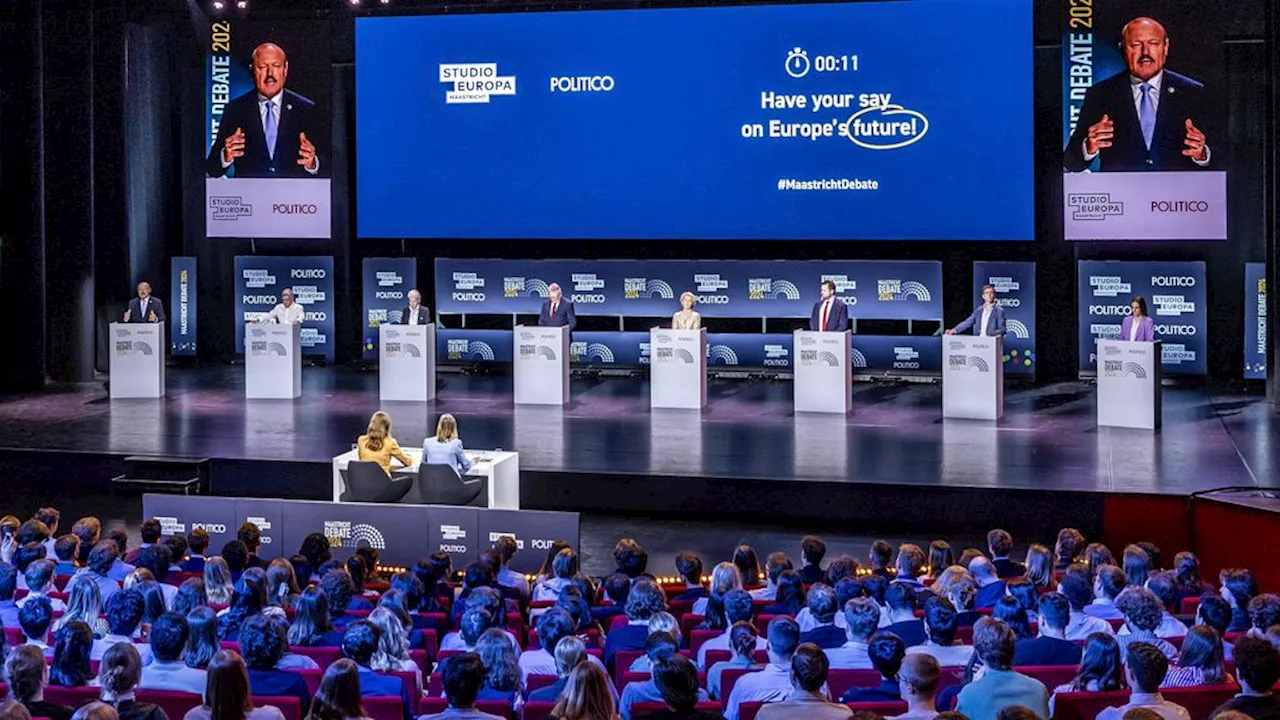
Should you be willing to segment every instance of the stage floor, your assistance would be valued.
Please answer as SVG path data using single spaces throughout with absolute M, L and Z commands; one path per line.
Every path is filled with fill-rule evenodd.
M 118 456 L 130 454 L 204 456 L 217 460 L 328 463 L 331 457 L 350 448 L 374 411 L 381 408 L 393 416 L 393 433 L 403 445 L 418 444 L 444 411 L 456 415 L 467 447 L 518 450 L 523 472 L 627 477 L 701 478 L 718 481 L 785 481 L 1081 493 L 1140 493 L 1179 495 L 1225 486 L 1273 486 L 1276 478 L 1277 420 L 1262 396 L 1202 388 L 1166 388 L 1163 430 L 1156 432 L 1096 427 L 1094 387 L 1078 382 L 1008 388 L 1003 422 L 942 420 L 940 385 L 895 383 L 855 384 L 855 413 L 847 418 L 793 414 L 790 382 L 712 381 L 707 411 L 650 411 L 647 381 L 622 378 L 574 378 L 571 405 L 563 409 L 513 406 L 510 376 L 440 375 L 439 399 L 429 404 L 378 401 L 378 373 L 335 368 L 306 368 L 300 401 L 246 401 L 241 366 L 170 369 L 168 398 L 163 401 L 109 401 L 101 384 L 53 387 L 41 394 L 0 398 L 0 451 L 38 450 Z

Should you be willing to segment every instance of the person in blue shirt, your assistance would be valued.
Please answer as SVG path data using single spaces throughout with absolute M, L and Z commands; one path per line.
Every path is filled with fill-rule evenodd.
M 694 553 L 686 551 L 677 555 L 675 562 L 676 569 L 685 586 L 685 590 L 671 599 L 674 601 L 693 601 L 708 596 L 708 590 L 702 585 L 703 563 L 699 556 Z
M 471 720 L 502 720 L 502 718 L 475 710 L 475 702 L 485 679 L 485 668 L 479 656 L 473 652 L 467 652 L 450 658 L 448 662 L 444 663 L 441 671 L 445 697 L 449 703 L 449 707 L 445 712 L 423 717 L 419 720 L 445 720 L 451 718 Z
M 529 584 L 524 575 L 510 568 L 510 563 L 519 550 L 518 542 L 512 535 L 502 535 L 493 542 L 493 549 L 497 552 L 500 563 L 498 570 L 495 576 L 495 582 L 500 586 L 516 590 L 519 594 L 522 603 L 527 603 L 530 596 L 530 589 Z
M 371 669 L 372 658 L 379 645 L 378 628 L 366 620 L 360 620 L 349 625 L 345 632 L 342 645 L 343 655 L 358 665 L 362 697 L 375 697 L 396 696 L 402 699 L 404 718 L 411 718 L 410 691 L 401 678 L 391 675 L 382 675 Z
M 116 546 L 117 555 L 114 559 L 110 569 L 106 574 L 111 579 L 121 583 L 135 570 L 135 566 L 124 561 L 124 557 L 128 548 L 128 534 L 122 529 L 117 528 L 108 532 L 105 538 Z M 104 596 L 104 602 L 108 599 Z
M 900 689 L 899 672 L 906 656 L 904 641 L 891 632 L 881 631 L 872 636 L 867 646 L 867 654 L 873 667 L 881 673 L 882 681 L 878 687 L 853 687 L 840 698 L 841 703 L 898 701 L 902 699 Z
M 360 617 L 347 614 L 351 606 L 354 590 L 350 576 L 345 570 L 335 569 L 324 573 L 320 583 L 320 587 L 327 600 L 331 623 L 334 628 L 341 630 Z
M 9 563 L 0 561 L 0 625 L 6 628 L 19 628 L 18 609 L 14 597 L 18 573 L 16 568 Z
M 476 652 L 480 657 L 485 669 L 485 681 L 477 696 L 479 700 L 490 700 L 506 702 L 513 712 L 519 712 L 523 694 L 520 671 L 513 646 L 503 631 L 497 628 L 488 628 L 476 642 Z
M 248 669 L 250 688 L 253 694 L 259 696 L 279 696 L 298 697 L 302 707 L 309 707 L 311 698 L 307 684 L 300 673 L 276 669 L 288 649 L 288 641 L 284 625 L 257 613 L 245 620 L 239 631 L 239 646 Z
M 665 596 L 660 588 L 654 583 L 646 579 L 640 579 L 633 584 L 626 603 L 627 624 L 609 631 L 606 637 L 604 652 L 604 660 L 607 667 L 612 667 L 614 657 L 619 650 L 641 650 L 645 648 L 646 641 L 649 636 L 648 627 L 649 619 L 655 614 L 666 610 Z
M 207 550 L 210 540 L 208 532 L 202 527 L 196 527 L 187 536 L 189 555 L 180 565 L 183 572 L 199 573 L 203 572 L 205 561 L 204 554 Z
M 592 608 L 592 614 L 595 620 L 608 630 L 613 617 L 624 614 L 632 583 L 631 578 L 621 572 L 615 572 L 604 579 L 602 583 L 605 595 L 612 603 Z
M 75 574 L 79 568 L 75 561 L 79 554 L 80 542 L 76 536 L 68 534 L 57 539 L 54 544 L 54 554 L 56 559 L 55 576 L 62 577 L 67 577 Z
M 460 475 L 470 471 L 472 463 L 465 453 L 462 442 L 459 438 L 456 420 L 453 415 L 445 413 L 439 419 L 435 436 L 426 438 L 423 446 L 422 463 L 432 465 L 449 465 Z

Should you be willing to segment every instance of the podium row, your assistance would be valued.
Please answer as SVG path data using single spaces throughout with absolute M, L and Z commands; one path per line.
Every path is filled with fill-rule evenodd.
M 1098 425 L 1155 429 L 1160 426 L 1161 343 L 1102 340 L 1098 342 Z M 1003 349 L 1000 337 L 958 336 L 943 337 L 943 417 L 997 420 L 1003 416 Z M 799 412 L 849 414 L 853 408 L 851 333 L 796 330 L 793 348 L 794 411 Z M 700 409 L 707 406 L 707 330 L 652 329 L 650 341 L 651 408 Z M 570 401 L 569 330 L 564 327 L 515 327 L 514 399 L 517 404 L 564 405 Z M 380 330 L 380 399 L 428 402 L 436 397 L 435 326 L 431 325 L 384 325 Z M 300 325 L 264 324 L 245 327 L 245 387 L 247 399 L 293 399 L 301 396 L 301 358 Z M 163 397 L 165 387 L 164 325 L 112 323 L 111 397 Z

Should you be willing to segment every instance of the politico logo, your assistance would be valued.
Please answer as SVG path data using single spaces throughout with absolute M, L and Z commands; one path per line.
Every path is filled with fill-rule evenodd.
M 375 291 L 375 299 L 382 300 L 396 300 L 403 299 L 404 295 L 403 291 Z
M 1096 316 L 1107 317 L 1116 316 L 1130 316 L 1132 311 L 1129 305 L 1089 305 L 1089 316 Z
M 293 279 L 323 279 L 327 277 L 327 270 L 323 268 L 295 268 L 290 270 L 290 277 Z
M 277 203 L 272 205 L 272 215 L 314 215 L 318 214 L 318 207 L 314 204 L 287 204 Z
M 1150 212 L 1164 214 L 1205 213 L 1210 211 L 1210 204 L 1202 200 L 1176 200 L 1174 201 L 1162 200 L 1151 201 L 1150 208 Z
M 1196 278 L 1192 276 L 1151 276 L 1151 284 L 1156 287 L 1196 287 Z

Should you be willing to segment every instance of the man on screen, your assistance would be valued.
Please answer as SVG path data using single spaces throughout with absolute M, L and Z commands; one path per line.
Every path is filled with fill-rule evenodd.
M 573 303 L 563 298 L 560 286 L 556 283 L 548 285 L 548 299 L 542 303 L 538 325 L 552 327 L 567 326 L 571 333 L 576 325 L 576 317 L 574 311 Z
M 1126 24 L 1122 32 L 1122 48 L 1127 66 L 1126 70 L 1094 85 L 1086 92 L 1082 109 L 1073 133 L 1064 151 L 1064 167 L 1071 172 L 1085 171 L 1097 157 L 1102 171 L 1146 171 L 1195 170 L 1209 167 L 1213 155 L 1202 127 L 1206 117 L 1204 84 L 1165 68 L 1170 43 L 1163 26 L 1153 18 L 1139 17 Z
M 945 335 L 954 335 L 972 329 L 975 336 L 1002 337 L 1006 331 L 1006 321 L 1004 309 L 996 303 L 996 291 L 993 284 L 985 284 L 982 290 L 983 303 L 976 307 L 971 316 L 954 327 L 946 331 Z
M 305 318 L 305 308 L 294 301 L 294 295 L 291 288 L 284 288 L 281 292 L 281 301 L 263 318 L 262 322 L 285 324 L 301 324 Z
M 161 323 L 165 321 L 165 314 L 162 302 L 157 298 L 151 296 L 151 287 L 148 282 L 139 282 L 137 289 L 137 297 L 130 300 L 129 307 L 124 314 L 123 319 L 124 323 Z
M 431 322 L 429 310 L 421 304 L 421 293 L 416 289 L 411 289 L 408 294 L 408 306 L 402 311 L 402 323 L 412 325 L 424 325 Z
M 849 321 L 847 305 L 840 299 L 835 297 L 836 289 L 835 283 L 830 280 L 823 280 L 820 287 L 821 299 L 815 303 L 812 310 L 809 327 L 810 331 L 822 331 L 843 332 L 849 328 Z
M 230 173 L 239 178 L 311 177 L 321 175 L 321 157 L 314 143 L 325 140 L 317 137 L 314 115 L 317 111 L 313 101 L 285 88 L 289 66 L 284 50 L 272 43 L 264 43 L 253 51 L 251 63 L 255 89 L 227 103 L 216 137 L 206 162 L 206 172 L 211 177 L 220 177 Z

